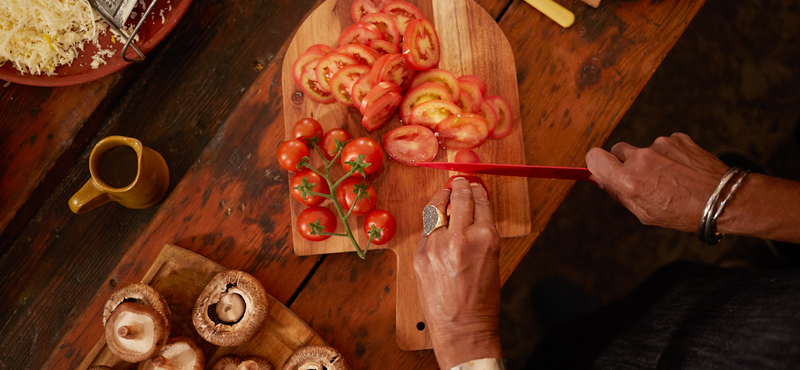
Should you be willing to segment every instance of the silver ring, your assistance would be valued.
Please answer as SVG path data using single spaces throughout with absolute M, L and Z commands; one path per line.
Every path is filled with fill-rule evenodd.
M 425 236 L 429 235 L 435 230 L 439 228 L 447 225 L 447 218 L 443 212 L 436 207 L 432 205 L 428 205 L 423 208 L 422 216 L 423 222 L 423 231 Z

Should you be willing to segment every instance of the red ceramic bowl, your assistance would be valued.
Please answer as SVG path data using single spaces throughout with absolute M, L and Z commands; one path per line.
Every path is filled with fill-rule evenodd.
M 130 64 L 123 61 L 120 56 L 121 51 L 124 44 L 118 40 L 112 41 L 112 32 L 109 28 L 105 35 L 100 37 L 99 41 L 104 49 L 113 49 L 117 51 L 113 57 L 106 58 L 106 64 L 101 65 L 96 69 L 91 68 L 92 56 L 97 51 L 97 47 L 90 43 L 86 43 L 83 52 L 73 61 L 72 65 L 63 65 L 56 68 L 56 76 L 23 74 L 14 67 L 11 62 L 6 62 L 0 69 L 0 79 L 24 85 L 41 86 L 66 86 L 80 84 L 96 80 L 118 71 Z M 160 43 L 184 15 L 192 0 L 166 0 L 158 0 L 151 13 L 139 31 L 139 40 L 136 44 L 143 53 L 147 53 Z M 138 59 L 138 56 L 132 48 L 128 48 L 127 53 L 128 57 Z M 133 10 L 141 15 L 143 11 L 139 4 Z M 128 20 L 127 24 L 135 24 L 140 20 L 138 16 L 136 20 Z M 149 5 L 153 0 L 144 0 Z M 161 15 L 163 10 L 163 24 Z

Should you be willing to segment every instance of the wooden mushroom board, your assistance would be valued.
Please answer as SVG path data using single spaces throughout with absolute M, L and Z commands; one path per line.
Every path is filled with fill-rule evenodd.
M 514 126 L 510 135 L 500 140 L 490 139 L 475 151 L 484 163 L 525 164 L 525 160 L 514 55 L 507 39 L 492 17 L 472 0 L 409 0 L 434 24 L 440 39 L 442 56 L 439 66 L 457 76 L 473 74 L 485 81 L 488 95 L 500 95 L 510 102 L 514 115 Z M 397 233 L 393 241 L 383 246 L 373 245 L 371 249 L 388 248 L 395 252 L 398 260 L 397 343 L 402 350 L 414 350 L 431 348 L 429 337 L 423 328 L 424 317 L 419 305 L 412 263 L 422 229 L 421 211 L 432 194 L 442 188 L 448 177 L 457 173 L 401 165 L 385 156 L 383 168 L 370 178 L 378 193 L 378 208 L 390 211 L 397 219 Z M 384 134 L 401 125 L 397 114 L 382 128 L 370 133 L 360 125 L 362 116 L 355 108 L 348 108 L 339 103 L 319 104 L 305 97 L 295 85 L 291 75 L 291 65 L 312 44 L 324 44 L 335 46 L 340 32 L 353 23 L 350 14 L 352 0 L 328 0 L 315 10 L 299 28 L 288 49 L 282 66 L 283 98 L 286 139 L 290 138 L 292 125 L 300 118 L 312 117 L 318 120 L 326 131 L 338 127 L 344 128 L 354 137 L 368 136 L 380 142 Z M 526 236 L 532 230 L 527 179 L 496 176 L 482 176 L 488 187 L 500 237 Z M 306 207 L 293 200 L 291 206 L 294 247 L 297 255 L 308 255 L 347 252 L 355 250 L 347 238 L 334 237 L 322 242 L 310 242 L 300 236 L 296 225 L 297 215 Z M 347 220 L 362 248 L 367 240 L 363 230 L 364 216 Z M 440 150 L 435 161 L 453 161 L 455 150 Z M 312 163 L 322 169 L 322 159 L 312 153 Z M 343 175 L 340 165 L 334 165 L 334 177 Z M 340 220 L 336 232 L 343 232 L 344 228 Z M 322 205 L 334 209 L 329 200 Z
M 217 273 L 228 270 L 222 266 L 191 251 L 172 245 L 166 245 L 142 280 L 163 295 L 169 304 L 172 316 L 171 337 L 190 337 L 202 348 L 207 360 L 207 369 L 211 369 L 212 365 L 220 356 L 231 353 L 238 355 L 257 355 L 268 359 L 277 369 L 281 369 L 286 359 L 296 350 L 310 344 L 327 344 L 310 327 L 268 293 L 269 305 L 269 316 L 260 332 L 251 340 L 244 344 L 234 347 L 217 347 L 203 340 L 196 331 L 192 323 L 191 314 L 195 301 L 207 284 Z M 103 365 L 118 369 L 135 368 L 135 364 L 122 361 L 111 353 L 106 345 L 105 338 L 101 338 L 78 368 L 82 370 L 99 365 Z

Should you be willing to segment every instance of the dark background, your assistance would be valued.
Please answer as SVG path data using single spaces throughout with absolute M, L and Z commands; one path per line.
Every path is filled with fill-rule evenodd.
M 794 180 L 800 180 L 800 41 L 800 2 L 793 0 L 747 0 L 741 1 L 709 0 L 668 55 L 603 147 L 608 150 L 617 142 L 624 141 L 640 147 L 650 145 L 657 137 L 679 132 L 687 133 L 702 147 L 713 153 L 735 152 L 763 166 L 768 174 Z M 588 183 L 583 182 L 576 185 L 502 290 L 502 302 L 500 327 L 505 356 L 513 370 L 525 361 L 544 334 L 544 327 L 536 311 L 532 287 L 544 277 L 556 276 L 575 284 L 602 305 L 626 294 L 661 266 L 680 258 L 710 264 L 750 264 L 763 268 L 782 268 L 763 241 L 753 238 L 726 236 L 718 245 L 708 246 L 699 241 L 696 235 L 643 225 L 631 214 L 602 191 Z

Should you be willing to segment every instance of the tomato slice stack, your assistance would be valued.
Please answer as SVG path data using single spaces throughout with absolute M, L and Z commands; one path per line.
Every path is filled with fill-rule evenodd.
M 433 161 L 440 146 L 449 149 L 477 148 L 489 138 L 500 139 L 512 132 L 513 116 L 510 104 L 502 96 L 487 95 L 487 86 L 480 77 L 473 75 L 457 76 L 445 69 L 437 68 L 442 57 L 438 33 L 430 20 L 426 19 L 420 10 L 408 2 L 396 0 L 354 0 L 351 7 L 352 25 L 346 26 L 338 38 L 336 48 L 322 44 L 311 45 L 292 65 L 292 77 L 301 91 L 312 100 L 324 104 L 339 102 L 348 107 L 356 107 L 363 116 L 361 122 L 363 127 L 370 131 L 384 127 L 398 111 L 403 127 L 395 128 L 385 135 L 382 141 L 387 153 L 398 162 L 411 165 L 422 158 Z

